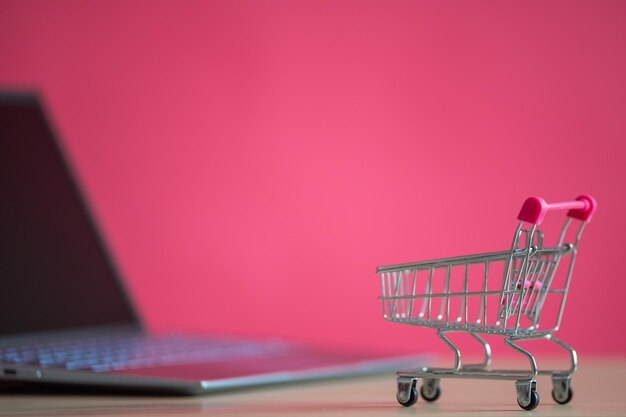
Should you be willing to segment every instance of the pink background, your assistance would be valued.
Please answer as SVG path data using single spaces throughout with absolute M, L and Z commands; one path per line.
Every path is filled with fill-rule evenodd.
M 626 201 L 623 184 L 626 177 L 626 2 L 515 2 L 313 1 L 307 2 L 0 1 L 0 87 L 34 87 L 42 93 L 144 320 L 152 330 L 183 329 L 286 337 L 322 345 L 395 352 L 445 350 L 429 330 L 387 323 L 382 319 L 375 266 L 508 248 L 521 202 L 531 194 L 558 202 L 586 192 L 595 196 L 601 206 L 583 238 L 560 337 L 586 353 L 626 353 L 622 302 L 626 288 L 623 266 Z

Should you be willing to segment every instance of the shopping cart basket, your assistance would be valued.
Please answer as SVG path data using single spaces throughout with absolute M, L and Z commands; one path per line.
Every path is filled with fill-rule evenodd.
M 434 328 L 437 334 L 454 353 L 456 362 L 452 368 L 421 368 L 397 372 L 397 401 L 404 406 L 412 406 L 418 400 L 417 381 L 422 378 L 421 395 L 427 401 L 435 401 L 440 395 L 439 383 L 441 378 L 463 378 L 515 380 L 517 401 L 522 409 L 531 410 L 537 407 L 539 398 L 536 388 L 536 375 L 551 375 L 553 399 L 560 404 L 568 403 L 572 399 L 571 377 L 577 366 L 577 357 L 574 349 L 551 335 L 559 328 L 567 296 L 578 245 L 583 230 L 596 208 L 596 201 L 590 196 L 583 195 L 570 202 L 547 204 L 542 198 L 530 197 L 525 201 L 518 216 L 519 224 L 514 233 L 511 250 L 381 267 L 376 271 L 381 280 L 383 315 L 385 319 L 394 322 Z M 533 354 L 518 345 L 520 341 L 542 338 L 550 341 L 569 352 L 570 368 L 565 370 L 539 370 Z M 502 335 L 506 345 L 525 356 L 530 362 L 530 370 L 509 370 L 491 369 L 491 347 L 480 334 Z M 466 332 L 482 346 L 484 357 L 480 364 L 462 364 L 460 349 L 446 336 L 450 332 Z M 544 247 L 544 233 L 538 228 L 547 212 L 555 209 L 568 209 L 567 216 L 555 246 Z M 572 221 L 579 223 L 570 243 L 565 241 Z

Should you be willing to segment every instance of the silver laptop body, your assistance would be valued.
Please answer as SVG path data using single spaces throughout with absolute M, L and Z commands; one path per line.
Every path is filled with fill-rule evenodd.
M 280 340 L 245 340 L 219 336 L 195 335 L 152 335 L 145 332 L 98 231 L 36 95 L 25 93 L 0 93 L 0 292 L 4 300 L 0 303 L 0 379 L 39 384 L 55 384 L 185 394 L 197 394 L 251 386 L 352 375 L 362 375 L 408 367 L 414 360 L 318 350 Z

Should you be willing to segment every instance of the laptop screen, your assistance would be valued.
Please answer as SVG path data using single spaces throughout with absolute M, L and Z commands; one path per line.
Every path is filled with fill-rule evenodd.
M 30 96 L 0 94 L 0 293 L 2 297 L 0 304 L 0 335 L 9 335 L 39 331 L 47 331 L 109 325 L 133 324 L 137 320 L 100 243 L 96 232 L 36 99 Z

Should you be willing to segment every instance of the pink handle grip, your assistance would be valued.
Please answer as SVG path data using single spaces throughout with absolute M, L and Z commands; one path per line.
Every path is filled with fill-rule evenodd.
M 521 221 L 537 225 L 541 224 L 546 214 L 550 210 L 556 210 L 569 209 L 567 216 L 583 221 L 588 222 L 597 208 L 597 204 L 594 198 L 588 195 L 581 195 L 573 201 L 549 204 L 543 199 L 539 197 L 529 197 L 524 203 L 518 215 L 517 219 Z

